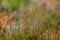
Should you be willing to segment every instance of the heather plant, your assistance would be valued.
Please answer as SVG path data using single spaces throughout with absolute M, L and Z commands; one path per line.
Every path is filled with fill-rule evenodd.
M 6 11 L 7 14 L 6 15 L 8 15 L 9 18 L 11 18 L 9 19 L 9 22 L 6 22 L 5 19 L 8 20 L 5 18 L 5 16 L 1 17 L 2 15 L 5 15 L 4 12 L 2 11 L 2 8 L 0 13 L 2 12 L 2 15 L 0 14 L 1 16 L 0 16 L 0 22 L 1 22 L 0 25 L 1 26 L 1 23 L 4 23 L 5 22 L 5 24 L 3 24 L 2 26 L 4 26 L 6 29 L 5 29 L 7 31 L 3 33 L 3 35 L 1 34 L 1 31 L 0 31 L 0 40 L 60 40 L 60 3 L 59 3 L 59 0 L 56 1 L 56 0 L 53 0 L 53 1 L 52 0 L 10 0 L 10 1 L 7 1 L 7 0 L 5 1 L 4 2 L 8 2 L 8 4 L 7 3 L 3 3 L 3 1 L 2 1 L 2 5 L 4 10 Z M 10 12 L 7 12 L 5 9 L 7 8 L 8 9 L 8 11 L 10 10 Z M 4 19 L 3 21 L 2 19 Z M 7 25 L 6 23 L 8 23 Z M 6 26 L 4 26 L 6 24 Z M 6 5 L 8 5 L 6 6 Z M 1 3 L 0 4 L 1 4 Z M 9 15 L 8 14 L 9 14 Z M 3 18 L 4 17 L 4 18 Z

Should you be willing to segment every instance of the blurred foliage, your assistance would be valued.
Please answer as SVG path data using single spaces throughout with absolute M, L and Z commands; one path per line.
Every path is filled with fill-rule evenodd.
M 15 8 L 19 6 L 20 5 L 21 5 L 22 0 L 11 0 L 9 4 L 9 5 L 11 8 Z
M 19 8 L 17 7 L 21 6 L 22 3 L 26 4 L 24 3 L 28 4 L 29 2 L 29 0 L 12 0 L 9 2 L 9 6 L 12 8 Z
M 39 8 L 36 7 L 36 5 L 34 5 L 34 3 L 31 2 L 31 0 L 11 0 L 9 1 L 7 6 L 9 6 L 11 9 L 15 9 L 16 8 L 17 9 L 17 8 L 20 8 L 19 10 L 17 10 L 18 11 L 18 13 L 16 13 L 16 15 L 14 15 L 14 17 L 11 18 L 11 20 L 9 21 L 10 22 L 10 21 L 14 21 L 14 22 L 12 22 L 11 24 L 10 23 L 8 25 L 10 25 L 9 28 L 11 27 L 10 31 L 11 31 L 11 35 L 10 36 L 8 35 L 9 38 L 10 38 L 9 40 L 44 40 L 45 38 L 44 38 L 45 36 L 42 35 L 44 34 L 45 31 L 48 30 L 49 32 L 47 33 L 48 34 L 50 35 L 49 33 L 50 33 L 50 31 L 52 32 L 51 34 L 53 35 L 53 33 L 57 34 L 55 36 L 59 36 L 60 35 L 60 5 L 58 3 L 56 4 L 57 6 L 56 10 L 48 10 L 46 12 L 45 7 L 44 8 L 42 7 L 42 10 L 40 10 L 41 9 L 39 5 Z M 0 40 L 4 38 L 0 35 Z M 57 2 L 60 1 L 60 0 L 57 0 L 57 1 L 55 0 Z M 15 21 L 15 25 L 13 25 Z M 5 10 L 4 8 L 1 8 Z M 49 36 L 49 39 L 50 39 L 50 36 Z M 57 38 L 53 40 L 56 40 Z M 29 3 L 31 2 L 32 4 Z M 15 27 L 16 29 L 13 28 Z M 38 2 L 37 0 L 36 2 Z M 6 6 L 7 3 L 5 5 Z M 15 18 L 15 16 L 17 17 Z M 19 23 L 19 25 L 17 25 Z M 54 32 L 52 32 L 54 30 Z M 35 3 L 35 0 L 34 0 Z M 2 4 L 3 5 L 4 3 Z M 31 9 L 30 9 L 31 6 Z M 8 34 L 8 33 L 5 33 Z M 45 6 L 43 5 L 43 6 Z M 32 7 L 32 6 L 34 6 Z M 36 9 L 38 9 L 36 10 Z M 21 11 L 23 11 L 21 12 Z M 23 28 L 21 29 L 21 28 Z M 40 4 L 39 4 L 40 5 Z M 21 8 L 20 7 L 21 7 Z M 3 11 L 2 11 L 3 12 Z M 13 12 L 13 11 L 12 12 Z M 11 13 L 10 13 L 11 14 Z M 18 15 L 17 14 L 18 14 Z M 16 15 L 17 15 L 17 16 Z M 3 16 L 4 17 L 4 16 Z M 0 19 L 1 20 L 1 19 Z M 33 21 L 34 21 L 34 22 Z M 11 25 L 12 25 L 12 26 Z M 8 31 L 9 31 L 9 30 Z M 51 31 L 52 30 L 52 31 Z M 56 33 L 55 32 L 56 32 Z M 4 37 L 5 37 L 5 36 Z

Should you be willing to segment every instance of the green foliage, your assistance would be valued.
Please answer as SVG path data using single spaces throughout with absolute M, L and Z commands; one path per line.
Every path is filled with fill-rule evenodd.
M 40 37 L 39 33 L 39 29 L 36 27 L 34 27 L 32 31 L 32 33 L 29 37 L 29 40 L 39 40 L 39 35 Z
M 20 4 L 21 6 L 22 0 L 12 0 L 9 4 L 10 7 L 13 8 L 18 7 Z
M 10 0 L 9 7 L 14 8 L 21 6 L 22 3 L 26 4 L 24 3 L 28 4 L 29 2 L 29 0 L 12 0 L 11 2 Z

